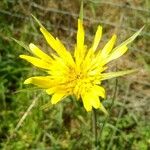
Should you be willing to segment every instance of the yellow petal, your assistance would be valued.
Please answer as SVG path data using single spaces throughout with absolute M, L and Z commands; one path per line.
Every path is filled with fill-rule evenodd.
M 35 66 L 41 68 L 46 69 L 50 69 L 50 64 L 49 64 L 46 62 L 42 60 L 31 56 L 25 55 L 20 55 L 19 57 L 29 62 Z
M 62 44 L 58 38 L 55 39 L 45 28 L 40 28 L 40 30 L 44 36 L 49 45 L 54 49 L 52 50 L 55 50 L 60 57 L 65 58 L 66 54 L 66 50 L 67 51 L 63 44 Z
M 51 95 L 55 92 L 56 88 L 54 87 L 50 87 L 52 88 L 48 88 L 46 91 L 47 94 Z
M 91 111 L 92 110 L 92 106 L 90 100 L 91 100 L 89 96 L 85 94 L 86 95 L 81 95 L 84 107 L 86 110 L 87 111 Z
M 101 52 L 101 57 L 103 58 L 107 57 L 109 53 L 110 53 L 116 41 L 117 36 L 115 35 L 112 36 L 112 37 L 107 43 L 104 47 Z
M 114 48 L 112 52 L 108 58 L 106 63 L 110 61 L 118 58 L 124 54 L 127 50 L 128 49 L 127 46 L 129 44 L 138 36 L 143 29 L 145 27 L 143 27 L 139 30 L 133 35 L 125 41 L 115 48 Z
M 85 62 L 86 62 L 85 58 L 84 58 L 87 50 L 87 46 L 83 46 L 85 47 L 80 51 L 77 50 L 79 52 L 75 57 L 76 67 L 77 71 L 81 71 L 80 70 L 86 67 L 83 66 L 85 66 Z M 83 64 L 82 66 L 80 65 Z M 75 50 L 76 51 L 76 47 Z
M 64 45 L 62 44 L 58 38 L 55 39 L 46 29 L 40 22 L 37 18 L 33 16 L 36 21 L 40 26 L 40 30 L 48 43 L 53 50 L 62 58 L 63 58 L 64 61 L 68 63 L 70 64 L 68 65 L 74 65 L 74 61 L 71 55 L 66 49 Z
M 84 97 L 83 102 L 84 106 L 87 111 L 91 111 L 92 109 L 92 105 L 95 109 L 99 109 L 98 108 L 102 111 L 104 112 L 104 114 L 108 115 L 108 113 L 104 106 L 103 105 L 100 101 L 98 96 L 96 95 L 98 94 L 94 95 L 96 94 L 92 91 L 94 90 L 90 91 L 87 93 L 86 94 Z
M 108 56 L 109 57 L 105 59 L 106 62 L 104 63 L 107 63 L 111 61 L 120 57 L 121 56 L 127 51 L 128 47 L 124 45 L 123 46 L 118 49 L 117 49 Z
M 87 67 L 88 65 L 90 69 L 91 65 L 90 67 L 91 61 L 92 57 L 93 58 L 95 50 L 96 50 L 101 39 L 102 35 L 102 27 L 100 26 L 98 26 L 95 36 L 92 47 L 89 49 L 84 59 L 83 64 L 83 68 L 86 72 L 87 71 Z
M 45 28 L 41 27 L 40 30 L 44 36 L 49 45 L 55 50 L 57 50 L 56 40 Z
M 77 38 L 77 48 L 78 50 L 82 50 L 82 49 L 84 46 L 84 34 L 83 21 L 79 19 L 78 20 L 78 25 Z
M 97 48 L 102 36 L 102 26 L 99 25 L 97 29 L 93 43 L 92 48 L 94 52 Z
M 85 54 L 85 50 L 86 50 L 84 46 L 84 34 L 83 21 L 79 19 L 78 20 L 78 24 L 77 39 L 77 46 L 75 48 L 74 55 L 76 63 L 79 63 L 76 65 L 80 65 Z
M 106 97 L 105 90 L 102 86 L 94 85 L 92 88 L 93 93 L 98 96 L 102 96 L 100 97 L 105 98 Z
M 91 111 L 92 110 L 92 106 L 97 109 L 98 107 L 99 109 L 101 105 L 100 104 L 99 95 L 95 92 L 93 88 L 92 89 L 85 93 L 83 93 L 85 94 L 80 96 L 82 96 L 83 104 L 84 106 L 87 111 Z
M 52 60 L 52 58 L 48 55 L 46 54 L 36 46 L 35 45 L 31 43 L 29 46 L 29 47 L 35 56 L 36 56 L 48 62 L 51 62 Z
M 49 45 L 50 45 L 57 54 L 66 62 L 72 65 L 74 64 L 74 61 L 71 55 L 66 49 L 64 45 L 62 43 L 58 38 L 55 39 L 46 29 L 42 27 L 41 29 L 40 27 L 40 29 Z
M 67 50 L 60 40 L 57 38 L 56 39 L 57 43 L 56 43 L 58 47 L 56 52 L 57 52 L 58 55 L 62 58 L 63 58 L 63 60 L 71 65 L 74 65 L 74 61 L 72 56 L 70 52 L 68 51 Z
M 53 104 L 55 104 L 63 99 L 66 95 L 66 93 L 55 93 L 52 95 L 51 102 Z
M 91 101 L 91 105 L 96 109 L 100 108 L 100 102 L 99 97 L 95 95 L 91 95 L 91 99 L 90 97 Z
M 110 79 L 116 77 L 121 76 L 132 73 L 138 70 L 128 70 L 126 71 L 121 71 L 115 72 L 105 73 L 101 74 L 101 79 L 99 80 L 105 80 Z
M 40 30 L 48 43 L 54 50 L 57 49 L 56 40 L 55 39 L 46 29 L 37 18 L 33 15 L 32 16 L 39 25 L 40 26 Z
M 49 88 L 53 86 L 54 86 L 54 82 L 50 79 L 50 77 L 36 76 L 37 77 L 32 77 L 25 80 L 24 83 L 25 84 L 33 84 L 39 87 L 43 88 L 47 89 L 45 88 Z

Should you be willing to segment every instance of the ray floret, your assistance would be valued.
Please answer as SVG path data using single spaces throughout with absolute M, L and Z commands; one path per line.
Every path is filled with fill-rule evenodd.
M 73 56 L 70 51 L 66 49 L 64 45 L 59 39 L 54 37 L 53 35 L 49 33 L 45 27 L 34 17 L 40 26 L 40 30 L 48 44 L 54 52 L 49 55 L 47 54 L 37 46 L 32 43 L 28 46 L 34 56 L 20 55 L 20 58 L 24 59 L 32 64 L 37 67 L 45 70 L 48 76 L 39 76 L 31 77 L 25 80 L 24 84 L 33 84 L 45 90 L 47 94 L 52 95 L 51 102 L 53 104 L 55 104 L 62 100 L 66 97 L 70 95 L 75 95 L 77 99 L 82 99 L 84 108 L 88 111 L 93 110 L 91 108 L 100 109 L 107 114 L 107 112 L 102 103 L 100 98 L 106 99 L 106 93 L 104 88 L 101 84 L 103 80 L 111 79 L 112 78 L 121 76 L 135 72 L 137 70 L 130 70 L 114 72 L 108 72 L 110 73 L 104 72 L 107 68 L 107 63 L 120 57 L 125 54 L 128 49 L 128 45 L 139 35 L 143 28 L 142 28 L 124 42 L 119 45 L 115 47 L 115 44 L 117 37 L 115 34 L 112 37 L 106 44 L 103 49 L 97 49 L 102 36 L 102 26 L 99 25 L 95 34 L 95 37 L 89 49 L 85 44 L 85 33 L 82 20 L 78 19 L 78 26 L 76 44 Z

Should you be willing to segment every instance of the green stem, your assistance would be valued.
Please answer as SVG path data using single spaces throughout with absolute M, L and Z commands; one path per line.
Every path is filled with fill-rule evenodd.
M 93 130 L 94 144 L 95 149 L 98 145 L 97 136 L 97 118 L 96 109 L 93 108 L 92 111 L 92 122 Z

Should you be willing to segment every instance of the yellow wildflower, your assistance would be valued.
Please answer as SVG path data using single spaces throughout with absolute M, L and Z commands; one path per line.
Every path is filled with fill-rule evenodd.
M 116 35 L 113 35 L 111 39 L 107 42 L 103 49 L 97 49 L 99 43 L 101 39 L 102 33 L 102 27 L 98 26 L 92 46 L 88 49 L 84 42 L 84 38 L 85 36 L 83 24 L 82 20 L 78 19 L 77 44 L 76 44 L 73 56 L 71 54 L 65 47 L 62 43 L 58 38 L 54 38 L 40 23 L 36 18 L 40 26 L 40 30 L 45 38 L 49 46 L 56 52 L 48 55 L 35 45 L 31 43 L 29 47 L 34 56 L 20 55 L 21 58 L 29 62 L 35 66 L 43 69 L 47 72 L 47 76 L 37 76 L 29 78 L 23 83 L 28 84 L 33 84 L 39 87 L 44 89 L 47 93 L 47 94 L 52 95 L 51 102 L 53 105 L 70 95 L 75 95 L 77 99 L 82 99 L 84 107 L 87 111 L 91 111 L 93 106 L 96 109 L 100 108 L 102 111 L 107 112 L 100 101 L 99 97 L 106 98 L 105 89 L 101 86 L 101 82 L 104 80 L 120 76 L 134 72 L 135 70 L 120 71 L 118 72 L 103 73 L 107 68 L 106 64 L 113 60 L 118 58 L 124 54 L 128 49 L 127 45 L 130 43 L 138 36 L 142 29 L 138 31 L 131 37 L 127 40 L 118 46 L 114 48 L 114 46 L 116 39 Z

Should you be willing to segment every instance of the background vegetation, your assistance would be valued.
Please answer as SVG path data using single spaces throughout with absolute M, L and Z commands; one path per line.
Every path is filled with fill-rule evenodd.
M 59 37 L 70 50 L 72 50 L 75 42 L 77 24 L 77 20 L 80 4 L 79 0 L 25 0 L 1 0 L 0 3 L 0 149 L 17 150 L 31 149 L 48 150 L 61 150 L 65 149 L 74 150 L 88 150 L 92 149 L 91 117 L 91 113 L 87 113 L 82 106 L 82 103 L 74 100 L 73 98 L 67 99 L 61 103 L 55 106 L 51 106 L 47 109 L 40 108 L 49 101 L 50 97 L 40 90 L 33 87 L 23 85 L 23 81 L 28 77 L 39 73 L 38 69 L 34 68 L 28 63 L 18 58 L 18 55 L 27 52 L 10 38 L 13 37 L 26 43 L 27 45 L 32 42 L 48 49 L 46 43 L 40 33 L 38 26 L 32 18 L 30 14 L 34 14 L 49 30 L 52 34 Z M 106 88 L 107 94 L 107 100 L 103 101 L 108 111 L 111 108 L 109 119 L 98 111 L 98 120 L 97 125 L 99 133 L 98 140 L 102 150 L 148 150 L 150 147 L 150 97 L 150 49 L 150 0 L 110 0 L 106 1 L 100 0 L 85 0 L 84 7 L 84 23 L 86 31 L 86 43 L 90 46 L 95 31 L 98 24 L 103 25 L 104 29 L 103 39 L 100 45 L 101 48 L 108 38 L 116 31 L 118 38 L 117 44 L 124 40 L 145 24 L 145 28 L 141 35 L 135 40 L 127 54 L 120 59 L 110 64 L 110 70 L 121 70 L 131 68 L 139 68 L 139 72 L 128 76 L 110 80 L 103 83 Z M 21 119 L 24 114 L 26 114 L 25 119 Z M 114 105 L 111 104 L 114 99 Z

